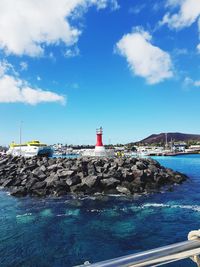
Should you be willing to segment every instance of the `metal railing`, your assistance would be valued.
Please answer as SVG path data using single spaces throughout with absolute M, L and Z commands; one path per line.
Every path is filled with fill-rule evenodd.
M 88 267 L 134 267 L 155 266 L 159 266 L 176 261 L 200 254 L 200 241 L 198 240 L 193 240 L 191 241 L 187 241 L 169 245 L 167 246 L 161 247 L 143 252 L 129 255 L 121 257 L 100 262 L 93 264 L 89 264 Z M 79 267 L 87 266 L 87 264 L 83 265 Z

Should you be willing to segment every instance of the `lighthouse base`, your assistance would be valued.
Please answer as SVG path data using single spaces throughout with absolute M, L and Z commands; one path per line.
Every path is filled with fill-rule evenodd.
M 94 155 L 97 156 L 107 156 L 107 152 L 104 146 L 96 146 L 94 150 Z
M 95 149 L 90 150 L 92 149 L 85 150 L 82 152 L 82 156 L 91 157 L 112 157 L 116 154 L 114 154 L 114 150 L 110 149 L 105 149 L 105 147 L 103 146 L 96 146 Z

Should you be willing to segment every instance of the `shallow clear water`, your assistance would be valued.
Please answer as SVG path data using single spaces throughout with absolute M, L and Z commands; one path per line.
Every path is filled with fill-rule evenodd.
M 189 231 L 200 228 L 200 155 L 188 155 L 190 156 L 166 157 L 162 157 L 156 158 L 161 164 L 186 173 L 191 179 L 182 185 L 176 186 L 174 192 L 168 192 L 146 196 L 135 199 L 130 199 L 113 197 L 101 199 L 87 198 L 80 200 L 64 198 L 55 199 L 51 198 L 46 199 L 26 198 L 15 198 L 10 196 L 5 192 L 0 191 L 0 266 L 31 267 L 61 267 L 65 266 L 70 267 L 87 261 L 94 262 L 141 251 L 185 240 Z M 189 259 L 166 266 L 181 266 L 185 267 L 195 266 Z

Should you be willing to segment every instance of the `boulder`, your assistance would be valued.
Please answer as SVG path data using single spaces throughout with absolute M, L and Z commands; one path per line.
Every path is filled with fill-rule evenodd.
M 86 161 L 82 161 L 81 164 L 81 169 L 84 177 L 88 175 L 88 167 L 87 169 L 88 162 Z
M 68 177 L 66 180 L 66 184 L 69 186 L 77 185 L 77 184 L 81 183 L 81 180 L 79 176 L 75 176 L 71 177 Z
M 53 187 L 54 186 L 54 182 L 58 180 L 59 180 L 58 176 L 55 174 L 56 175 L 52 174 L 51 175 L 47 177 L 44 181 L 46 182 L 46 186 L 49 187 Z
M 22 185 L 22 180 L 18 177 L 15 178 L 17 179 L 13 179 L 14 181 L 12 185 L 14 186 L 18 186 Z
M 153 173 L 158 172 L 158 167 L 154 166 L 156 165 L 150 164 L 148 166 L 148 170 Z
M 7 179 L 3 182 L 2 187 L 7 187 L 13 185 L 14 181 L 13 179 Z
M 116 190 L 120 193 L 127 195 L 130 195 L 131 193 L 129 189 L 125 187 L 118 185 L 116 188 Z
M 32 196 L 43 197 L 49 194 L 49 192 L 45 189 L 40 189 L 34 188 L 31 192 L 31 194 Z
M 44 172 L 48 169 L 44 166 L 46 165 L 40 165 L 39 170 L 42 172 Z
M 47 168 L 48 171 L 56 171 L 58 168 L 57 164 L 52 164 L 54 165 L 49 165 Z
M 25 167 L 24 170 L 25 171 L 29 170 L 32 171 L 36 168 L 37 168 L 37 165 L 35 163 L 31 163 L 31 164 Z
M 145 191 L 148 193 L 152 193 L 158 191 L 159 187 L 157 183 L 154 183 L 150 182 L 152 183 L 147 183 L 145 186 Z
M 38 182 L 34 183 L 34 184 L 31 189 L 33 190 L 38 189 L 44 189 L 46 186 L 46 182 L 44 181 L 40 181 L 42 182 Z
M 98 174 L 97 173 L 96 167 L 95 167 L 94 163 L 89 163 L 87 167 L 88 167 L 88 175 L 91 176 Z
M 71 193 L 75 193 L 79 195 L 80 193 L 81 195 L 85 194 L 85 192 L 90 188 L 85 184 L 81 184 L 83 183 L 79 184 L 78 184 L 70 187 L 70 191 Z
M 107 173 L 110 167 L 110 163 L 105 163 L 103 167 L 104 171 L 104 173 Z
M 1 159 L 0 162 L 0 166 L 3 165 L 5 165 L 8 161 L 10 159 L 6 158 L 5 159 Z
M 34 178 L 32 178 L 28 180 L 25 187 L 27 188 L 27 191 L 31 189 L 34 184 L 38 182 L 38 179 Z
M 132 172 L 128 171 L 130 170 L 125 169 L 124 171 L 123 169 L 122 175 L 124 180 L 131 182 L 133 181 L 135 177 Z
M 112 188 L 108 189 L 110 188 L 105 188 L 103 192 L 104 195 L 118 195 L 119 194 L 119 190 L 118 192 L 116 188 Z
M 75 171 L 73 170 L 59 170 L 59 172 L 57 172 L 57 174 L 59 178 L 72 177 L 75 173 Z
M 56 161 L 56 159 L 54 158 L 50 158 L 49 157 L 48 162 L 49 167 L 50 165 L 54 165 Z
M 88 186 L 90 188 L 92 187 L 96 187 L 99 183 L 99 177 L 94 175 L 89 175 L 91 176 L 88 176 L 82 179 L 82 183 L 84 186 L 84 184 Z
M 11 191 L 10 193 L 12 196 L 23 197 L 27 195 L 27 191 L 25 187 L 21 186 L 19 187 L 14 187 Z
M 186 180 L 186 176 L 184 176 L 177 172 L 174 176 L 171 177 L 171 181 L 174 183 L 175 183 L 179 184 Z
M 147 165 L 143 162 L 140 161 L 136 162 L 137 169 L 141 170 L 145 170 L 147 167 Z
M 41 170 L 41 167 L 40 167 L 36 168 L 36 169 L 32 171 L 32 174 L 37 178 L 39 178 L 39 180 L 43 180 L 47 177 L 45 173 Z
M 108 179 L 103 179 L 101 180 L 101 184 L 102 184 L 104 188 L 109 188 L 107 189 L 114 188 L 121 183 L 120 182 L 118 179 L 112 178 L 106 178 Z

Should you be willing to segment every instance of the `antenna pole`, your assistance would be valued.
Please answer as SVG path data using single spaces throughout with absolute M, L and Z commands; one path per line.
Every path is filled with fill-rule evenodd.
M 166 150 L 168 146 L 167 133 L 165 133 L 166 145 L 165 144 L 166 148 Z
M 22 153 L 21 154 L 21 150 L 22 136 L 22 125 L 23 121 L 20 121 L 20 127 L 19 132 L 19 136 L 20 150 L 20 157 Z

